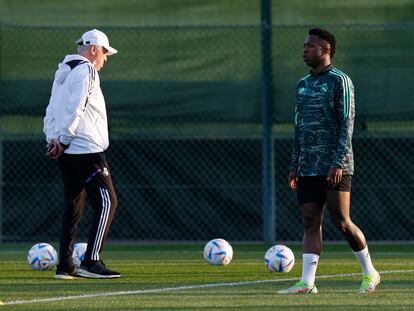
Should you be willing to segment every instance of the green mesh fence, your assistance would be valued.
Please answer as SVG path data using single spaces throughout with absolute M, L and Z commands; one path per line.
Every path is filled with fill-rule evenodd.
M 262 162 L 261 85 L 261 29 L 256 25 L 220 26 L 102 27 L 120 53 L 110 58 L 100 75 L 108 110 L 111 144 L 107 154 L 119 200 L 119 208 L 110 233 L 110 239 L 141 241 L 176 240 L 180 241 L 199 240 L 221 237 L 234 241 L 263 241 Z M 338 44 L 334 64 L 352 78 L 356 88 L 356 107 L 357 115 L 354 139 L 356 174 L 353 180 L 352 217 L 370 240 L 413 240 L 413 169 L 414 111 L 412 90 L 414 66 L 414 42 L 411 38 L 414 28 L 411 24 L 387 25 L 336 25 L 326 26 L 337 36 Z M 91 27 L 24 27 L 3 24 L 0 29 L 0 105 L 2 156 L 2 241 L 56 240 L 59 233 L 62 193 L 60 176 L 55 163 L 45 158 L 42 120 L 48 101 L 55 68 L 64 56 L 75 52 L 74 40 Z M 295 82 L 309 71 L 301 60 L 303 41 L 309 26 L 272 26 L 273 105 L 276 194 L 276 240 L 301 240 L 302 225 L 294 194 L 286 186 L 286 171 L 290 156 Z M 343 240 L 331 225 L 327 215 L 324 235 L 327 240 Z M 89 213 L 88 208 L 78 236 L 85 238 Z

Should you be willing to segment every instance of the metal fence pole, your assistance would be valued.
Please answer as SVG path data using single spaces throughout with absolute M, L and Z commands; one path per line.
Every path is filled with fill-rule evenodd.
M 1 98 L 0 101 L 0 245 L 3 241 L 3 132 L 1 122 L 1 115 L 2 117 L 1 109 L 2 105 L 1 104 Z M 0 92 L 3 91 L 1 88 L 3 78 L 2 73 L 1 55 L 2 53 L 2 36 L 3 28 L 1 24 L 0 25 Z
M 3 143 L 2 130 L 0 125 L 0 245 L 3 241 L 3 194 Z M 1 116 L 1 111 L 0 113 L 0 118 Z
M 3 239 L 3 185 L 3 134 L 2 127 L 0 122 L 0 244 L 2 243 Z M 4 91 L 1 89 L 2 83 L 2 68 L 1 64 L 2 38 L 2 34 L 3 28 L 1 24 L 0 25 L 0 92 Z M 1 106 L 2 108 L 1 102 L 1 98 L 0 100 L 0 120 L 1 120 L 2 115 Z
M 263 157 L 262 161 L 263 195 L 263 211 L 264 241 L 272 245 L 275 241 L 275 189 L 275 178 L 274 174 L 275 170 L 274 163 L 274 147 L 272 133 L 273 106 L 272 95 L 272 80 L 271 35 L 271 7 L 270 0 L 261 0 L 261 37 L 262 59 L 262 90 L 261 94 L 262 112 L 262 149 Z

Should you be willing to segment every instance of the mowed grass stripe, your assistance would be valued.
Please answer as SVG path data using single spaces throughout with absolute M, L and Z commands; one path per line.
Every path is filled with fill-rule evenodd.
M 57 297 L 40 299 L 26 300 L 19 300 L 6 302 L 2 302 L 3 305 L 32 304 L 48 302 L 52 302 L 68 300 L 74 300 L 92 298 L 115 296 L 137 295 L 144 294 L 159 293 L 177 291 L 181 291 L 219 287 L 243 286 L 248 285 L 254 285 L 268 283 L 295 281 L 300 278 L 297 277 L 293 278 L 288 278 L 267 280 L 263 280 L 240 282 L 213 283 L 196 285 L 171 287 L 141 290 L 111 292 L 104 292 L 100 293 Z M 357 276 L 361 273 L 351 273 L 347 274 L 343 274 L 321 275 L 317 279 L 343 278 Z M 413 273 L 414 270 L 389 270 L 387 271 L 380 271 L 381 275 L 385 274 L 408 273 Z

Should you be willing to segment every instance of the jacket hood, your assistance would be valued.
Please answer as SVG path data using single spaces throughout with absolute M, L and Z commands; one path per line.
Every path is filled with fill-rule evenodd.
M 58 68 L 55 73 L 55 81 L 60 84 L 62 84 L 65 80 L 72 69 L 67 63 L 76 60 L 85 61 L 89 62 L 90 61 L 86 58 L 80 55 L 76 54 L 72 55 L 67 55 L 62 62 L 58 64 Z

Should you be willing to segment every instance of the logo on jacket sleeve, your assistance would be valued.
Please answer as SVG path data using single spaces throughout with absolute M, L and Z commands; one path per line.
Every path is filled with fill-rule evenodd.
M 299 87 L 297 92 L 299 95 L 303 95 L 307 94 L 307 89 L 305 87 L 301 87 L 300 89 Z

